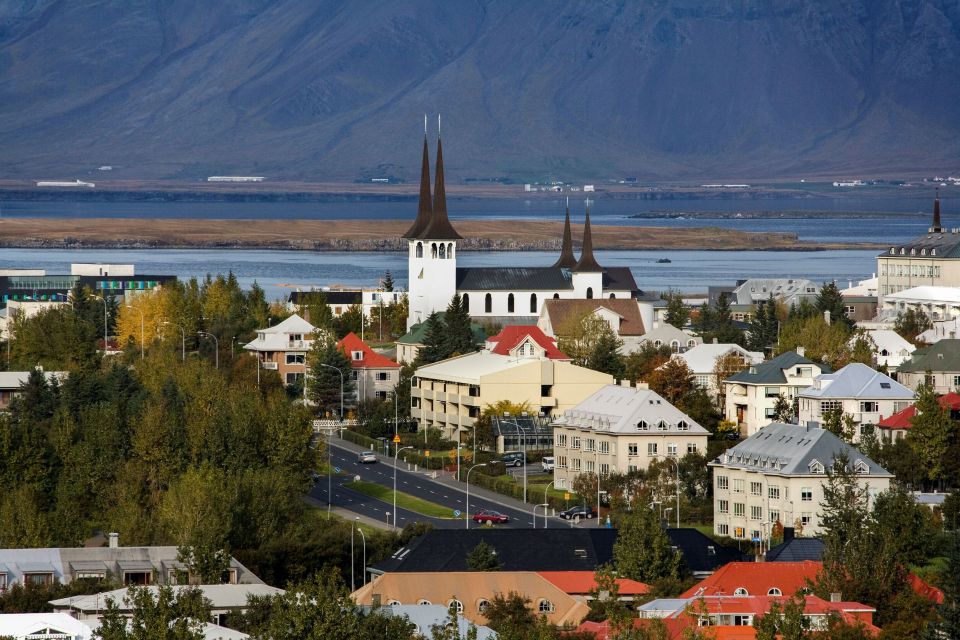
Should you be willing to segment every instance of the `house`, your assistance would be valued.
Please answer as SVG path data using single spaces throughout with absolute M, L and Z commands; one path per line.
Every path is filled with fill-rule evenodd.
M 886 367 L 887 373 L 895 373 L 903 362 L 909 358 L 915 350 L 915 346 L 891 329 L 870 329 L 865 331 L 866 335 L 872 342 L 874 346 L 873 350 L 877 367 Z M 856 340 L 856 335 L 850 341 L 851 346 Z
M 919 287 L 960 287 L 960 229 L 944 227 L 941 221 L 939 191 L 933 207 L 933 221 L 926 233 L 910 241 L 893 245 L 877 256 L 878 276 L 878 302 L 881 314 L 888 313 L 887 297 L 902 291 Z
M 445 437 L 455 439 L 458 433 L 471 429 L 485 407 L 503 400 L 518 404 L 526 403 L 531 412 L 551 416 L 573 407 L 601 386 L 612 382 L 612 376 L 569 363 L 533 355 L 518 357 L 498 354 L 485 350 L 452 358 L 420 367 L 416 370 L 411 387 L 412 404 L 411 415 L 421 429 L 434 428 L 440 429 Z
M 802 347 L 795 352 L 786 352 L 770 360 L 747 368 L 724 381 L 726 419 L 737 423 L 747 435 L 752 435 L 775 418 L 774 406 L 781 395 L 791 402 L 805 389 L 812 385 L 816 376 L 833 371 L 829 367 L 806 358 Z
M 589 611 L 588 603 L 564 592 L 552 582 L 535 572 L 501 570 L 488 572 L 465 571 L 445 572 L 414 572 L 388 573 L 379 575 L 351 594 L 351 598 L 360 605 L 371 605 L 375 600 L 387 605 L 442 605 L 455 610 L 476 625 L 487 625 L 486 609 L 497 594 L 519 593 L 530 599 L 535 613 L 546 617 L 547 621 L 561 626 L 579 624 Z
M 305 375 L 307 353 L 312 347 L 315 336 L 316 328 L 297 314 L 294 314 L 275 326 L 256 330 L 257 338 L 245 345 L 243 348 L 253 353 L 258 359 L 260 368 L 278 372 L 284 385 L 294 384 Z
M 807 537 L 796 537 L 794 527 L 788 526 L 783 528 L 783 541 L 767 550 L 764 555 L 765 562 L 791 562 L 795 563 L 807 561 L 821 562 L 825 545 L 819 538 Z
M 547 571 L 538 573 L 567 594 L 579 598 L 590 600 L 598 590 L 595 571 Z M 651 593 L 651 587 L 641 582 L 626 578 L 616 578 L 615 582 L 617 586 L 618 595 L 620 600 L 629 602 Z
M 686 331 L 665 323 L 655 322 L 651 330 L 647 331 L 638 341 L 638 348 L 646 343 L 650 343 L 657 347 L 669 346 L 673 353 L 680 353 L 693 348 L 699 344 L 702 344 L 702 338 Z
M 898 370 L 898 379 L 905 386 L 911 389 L 916 389 L 919 384 L 928 378 L 937 394 L 943 394 L 956 390 L 960 387 L 960 339 L 942 339 L 934 344 L 914 352 L 910 359 L 901 364 Z
M 623 343 L 621 351 L 628 354 L 639 346 L 646 327 L 641 311 L 641 303 L 632 299 L 551 299 L 544 303 L 537 324 L 545 334 L 558 338 L 569 336 L 577 323 L 587 316 L 592 314 L 600 318 L 608 324 L 613 332 Z
M 719 390 L 717 380 L 714 371 L 718 361 L 730 354 L 736 355 L 744 366 L 760 364 L 764 361 L 764 355 L 759 352 L 751 352 L 736 344 L 707 343 L 709 344 L 699 344 L 673 356 L 673 358 L 684 362 L 693 373 L 695 385 L 706 390 L 710 396 L 716 398 Z
M 753 306 L 765 304 L 772 296 L 774 300 L 782 303 L 787 307 L 798 305 L 805 300 L 814 303 L 820 290 L 819 284 L 807 279 L 783 279 L 753 278 L 739 281 L 729 298 L 731 305 L 738 305 Z
M 0 637 L 15 640 L 33 640 L 50 638 L 60 640 L 92 640 L 94 631 L 90 625 L 64 613 L 9 613 L 0 615 Z
M 848 288 L 839 290 L 844 302 L 846 317 L 855 323 L 872 321 L 878 314 L 878 293 L 879 279 L 874 275 L 872 278 L 860 281 L 855 285 L 850 281 Z
M 370 318 L 374 308 L 385 307 L 401 302 L 405 293 L 401 291 L 384 291 L 380 289 L 359 289 L 355 290 L 341 289 L 323 289 L 316 291 L 292 291 L 288 297 L 287 307 L 289 311 L 294 312 L 300 309 L 302 305 L 309 302 L 311 295 L 322 294 L 331 313 L 335 317 L 341 316 L 353 306 L 361 306 L 365 317 Z
M 0 373 L 0 410 L 4 410 L 8 409 L 13 399 L 22 393 L 22 387 L 28 382 L 31 371 L 6 371 Z M 68 372 L 43 372 L 48 384 L 54 382 L 61 383 L 66 379 L 69 374 Z
M 401 365 L 376 352 L 351 331 L 337 343 L 337 347 L 341 350 L 350 361 L 355 389 L 356 397 L 358 401 L 373 399 L 385 400 L 394 390 L 399 383 Z
M 432 630 L 435 626 L 444 630 L 449 620 L 449 608 L 440 604 L 428 605 L 410 605 L 394 604 L 390 606 L 376 606 L 362 607 L 368 612 L 376 611 L 377 614 L 402 618 L 407 618 L 412 625 L 414 634 L 427 640 L 433 640 L 434 636 Z M 497 640 L 497 634 L 490 628 L 482 625 L 478 626 L 472 623 L 461 614 L 457 614 L 457 630 L 459 638 L 469 638 L 471 629 L 475 629 L 476 640 Z
M 911 309 L 916 312 L 921 312 L 934 321 L 948 321 L 960 318 L 960 287 L 950 286 L 923 285 L 901 290 L 884 296 L 883 305 L 880 309 L 880 318 L 894 319 L 899 315 Z M 958 237 L 957 243 L 960 244 L 960 237 Z
M 653 460 L 668 458 L 678 460 L 689 453 L 705 453 L 710 432 L 653 391 L 609 384 L 600 388 L 574 407 L 565 411 L 553 420 L 554 438 L 554 481 L 557 489 L 572 489 L 575 477 L 583 473 L 597 473 L 601 476 L 647 469 Z
M 889 488 L 893 475 L 855 448 L 825 429 L 774 422 L 726 451 L 707 465 L 713 470 L 714 498 L 714 532 L 718 535 L 750 540 L 769 541 L 771 529 L 776 522 L 792 524 L 804 534 L 814 536 L 821 533 L 820 518 L 827 469 L 833 465 L 839 456 L 846 456 L 848 465 L 868 488 L 870 498 Z
M 885 418 L 878 423 L 878 430 L 882 439 L 889 442 L 905 438 L 911 427 L 913 419 L 917 413 L 916 405 L 911 405 L 892 415 Z M 938 401 L 941 407 L 949 410 L 951 419 L 955 421 L 960 421 L 960 393 L 950 392 L 939 397 Z
M 408 364 L 414 362 L 419 354 L 419 350 L 425 345 L 426 326 L 426 322 L 414 324 L 407 333 L 396 341 L 397 353 L 397 361 L 402 364 Z M 478 323 L 472 321 L 471 326 L 476 344 L 481 345 L 485 343 L 487 339 L 487 334 L 483 327 Z M 438 312 L 438 317 L 443 320 L 445 312 Z
M 679 598 L 693 598 L 703 596 L 793 596 L 799 591 L 808 588 L 808 581 L 814 581 L 822 567 L 821 562 L 802 561 L 798 562 L 778 562 L 774 567 L 758 562 L 730 562 L 680 595 Z
M 69 583 L 76 579 L 99 580 L 111 580 L 127 585 L 176 584 L 185 581 L 194 582 L 186 565 L 178 560 L 178 548 L 170 546 L 140 547 L 122 547 L 118 546 L 70 548 L 0 549 L 0 591 L 15 584 L 27 585 L 50 584 L 54 582 Z M 236 559 L 231 558 L 224 577 L 230 584 L 263 584 L 260 579 Z M 116 543 L 116 534 L 110 534 L 111 545 Z
M 495 354 L 517 357 L 533 356 L 555 360 L 570 361 L 570 357 L 557 348 L 555 338 L 547 335 L 536 325 L 512 325 L 505 327 L 496 335 L 486 339 L 485 348 Z
M 891 378 L 861 363 L 852 363 L 833 373 L 825 373 L 816 377 L 812 385 L 799 393 L 799 424 L 823 423 L 829 411 L 838 409 L 853 420 L 854 426 L 853 438 L 856 443 L 866 431 L 871 431 L 883 418 L 904 410 L 912 403 L 915 396 L 914 392 Z
M 0 309 L 0 339 L 9 340 L 11 328 L 15 320 L 19 318 L 25 320 L 33 317 L 47 310 L 69 304 L 66 296 L 57 296 L 57 300 L 42 301 L 38 300 L 8 301 L 3 309 Z
M 937 320 L 932 322 L 932 328 L 923 332 L 917 336 L 917 341 L 921 343 L 932 344 L 943 339 L 954 339 L 960 336 L 960 318 L 954 318 L 949 320 Z

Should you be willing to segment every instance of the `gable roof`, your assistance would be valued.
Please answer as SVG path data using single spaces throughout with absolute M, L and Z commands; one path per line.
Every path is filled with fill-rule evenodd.
M 881 428 L 900 430 L 909 429 L 912 427 L 912 420 L 917 412 L 915 404 L 913 404 L 899 412 L 881 420 L 877 426 Z M 951 392 L 939 397 L 938 401 L 941 407 L 949 409 L 952 411 L 960 411 L 960 394 Z
M 427 322 L 425 321 L 413 325 L 408 332 L 395 341 L 398 344 L 423 345 L 425 340 Z M 481 325 L 475 322 L 471 322 L 471 327 L 475 341 L 480 344 L 487 340 L 487 334 Z M 439 311 L 438 316 L 442 322 L 445 317 L 445 311 Z
M 834 373 L 822 374 L 816 377 L 813 385 L 799 392 L 799 397 L 824 399 L 835 398 L 862 398 L 877 399 L 912 400 L 915 396 L 914 392 L 886 375 L 862 363 L 851 363 Z
M 293 333 L 310 334 L 317 329 L 311 324 L 295 313 L 276 325 L 261 329 L 257 329 L 257 333 L 272 334 L 282 334 Z
M 495 344 L 489 351 L 502 355 L 509 355 L 511 350 L 528 338 L 534 342 L 544 350 L 547 358 L 558 360 L 570 360 L 568 356 L 557 348 L 555 339 L 548 336 L 536 325 L 511 325 L 503 328 L 497 335 L 487 338 L 487 342 Z
M 563 415 L 553 421 L 554 426 L 573 426 L 605 433 L 625 433 L 657 436 L 666 434 L 709 435 L 709 431 L 652 390 L 607 384 L 586 398 L 572 409 L 564 410 Z M 647 430 L 641 430 L 638 426 L 641 421 L 647 424 Z M 657 427 L 662 421 L 666 427 L 663 431 Z
M 820 562 L 802 561 L 804 562 L 781 562 L 772 567 L 764 563 L 750 562 L 733 562 L 729 563 L 683 593 L 679 598 L 688 598 L 700 596 L 735 595 L 736 589 L 746 589 L 747 593 L 741 595 L 760 596 L 768 596 L 770 590 L 775 588 L 780 590 L 781 595 L 791 596 L 801 589 L 807 587 L 807 580 L 814 580 L 822 565 Z
M 764 361 L 764 355 L 759 352 L 751 352 L 736 344 L 716 343 L 701 343 L 673 356 L 684 361 L 695 374 L 712 373 L 718 360 L 730 353 L 736 353 L 742 356 L 748 364 L 758 364 Z
M 572 272 L 568 269 L 555 266 L 547 267 L 457 267 L 456 272 L 456 287 L 458 291 L 568 291 L 573 290 Z M 629 267 L 612 267 L 604 269 L 602 283 L 604 290 L 624 291 L 633 292 L 637 291 L 637 285 Z
M 292 304 L 298 306 L 306 302 L 307 298 L 312 295 L 322 294 L 326 304 L 353 305 L 358 305 L 362 303 L 362 291 L 356 290 L 322 290 L 318 291 L 294 291 L 289 294 L 288 301 Z
M 898 368 L 898 372 L 911 372 L 924 373 L 928 370 L 932 372 L 955 372 L 960 371 L 960 339 L 942 339 L 934 344 L 914 352 L 910 359 L 903 362 Z
M 669 324 L 660 322 L 662 323 L 654 323 L 654 327 L 647 330 L 641 338 L 641 342 L 656 342 L 658 339 L 662 344 L 670 346 L 672 342 L 676 341 L 680 347 L 687 348 L 694 348 L 688 346 L 692 341 L 694 347 L 697 344 L 702 344 L 702 338 L 686 331 Z
M 824 543 L 818 538 L 811 538 L 801 537 L 785 541 L 771 548 L 765 555 L 766 562 L 795 562 L 808 561 L 821 562 L 824 550 Z
M 351 331 L 336 344 L 347 357 L 353 369 L 369 369 L 400 368 L 400 365 L 389 358 L 376 352 Z M 352 355 L 355 352 L 361 352 L 363 356 L 359 359 L 354 359 Z
M 771 423 L 725 452 L 713 461 L 710 466 L 747 469 L 781 476 L 800 475 L 812 475 L 811 466 L 818 461 L 825 469 L 830 467 L 839 455 L 846 453 L 850 469 L 860 460 L 868 466 L 868 472 L 859 474 L 875 477 L 894 477 L 890 473 L 857 449 L 825 429 L 780 423 Z
M 729 377 L 726 381 L 750 384 L 786 384 L 787 380 L 783 373 L 784 370 L 800 365 L 817 365 L 823 373 L 829 373 L 833 370 L 829 366 L 815 362 L 793 351 L 783 353 L 768 361 L 752 366 Z
M 638 302 L 632 299 L 551 299 L 544 302 L 544 313 L 548 316 L 554 333 L 558 335 L 569 325 L 590 313 L 602 308 L 609 310 L 620 316 L 618 336 L 640 336 L 646 333 Z

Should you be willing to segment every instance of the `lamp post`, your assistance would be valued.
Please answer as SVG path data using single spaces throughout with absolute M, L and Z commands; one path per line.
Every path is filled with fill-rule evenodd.
M 527 437 L 525 428 L 515 421 L 504 420 L 505 423 L 514 425 L 518 430 L 518 434 L 522 438 L 523 468 L 524 472 L 523 477 L 524 481 L 523 486 L 523 501 L 527 503 L 527 459 L 526 455 L 527 451 Z M 598 514 L 599 512 L 599 502 L 598 504 Z
M 198 331 L 197 334 L 199 336 L 206 336 L 213 339 L 215 343 L 215 368 L 218 369 L 219 367 L 219 341 L 217 337 L 213 334 L 205 331 Z
M 470 520 L 470 506 L 469 477 L 471 472 L 477 467 L 486 466 L 486 463 L 477 463 L 469 469 L 466 475 L 466 506 L 465 521 L 466 529 L 469 530 Z
M 669 457 L 664 458 L 674 464 L 676 471 L 676 527 L 680 529 L 680 495 L 679 472 L 679 464 L 674 458 L 667 456 Z
M 144 358 L 144 347 L 145 333 L 144 329 L 145 319 L 143 311 L 134 307 L 130 305 L 125 305 L 125 308 L 130 309 L 136 311 L 140 314 L 141 320 L 141 331 L 140 350 L 141 360 L 145 359 Z
M 546 519 L 547 508 L 549 507 L 549 503 L 540 503 L 542 504 L 537 504 L 533 506 L 532 510 L 533 528 L 536 529 L 536 510 L 540 507 L 544 507 L 544 514 Z
M 356 521 L 351 522 L 351 592 L 355 591 L 355 574 L 354 576 L 355 564 L 354 541 L 355 535 Z
M 108 317 L 107 304 L 106 295 L 102 296 L 94 295 L 93 297 L 102 301 L 104 305 L 104 344 L 103 349 L 105 355 L 107 348 L 108 328 Z
M 361 586 L 365 585 L 365 575 L 366 553 L 366 548 L 365 535 L 360 527 L 359 522 L 359 517 L 355 517 L 356 524 L 357 524 L 356 528 L 360 535 L 362 540 L 363 550 L 363 558 L 361 580 L 362 584 Z
M 340 377 L 340 396 L 339 419 L 342 424 L 343 419 L 344 399 L 344 384 L 343 373 L 339 368 L 323 363 L 317 363 L 317 366 L 331 369 L 337 372 Z M 306 373 L 307 369 L 305 364 L 305 376 L 304 381 L 305 391 L 306 393 Z
M 332 516 L 332 441 L 331 443 L 333 430 L 330 431 L 327 437 L 328 461 L 328 521 Z
M 547 500 L 548 492 L 551 486 L 553 486 L 555 481 L 551 480 L 551 481 L 546 487 L 544 491 L 544 503 L 547 504 Z M 544 520 L 544 529 L 548 528 L 548 516 L 547 511 L 545 508 L 544 513 L 545 522 Z M 599 509 L 598 511 L 598 517 L 599 515 Z M 534 529 L 535 527 L 535 521 L 534 523 Z
M 397 470 L 399 453 L 406 449 L 414 449 L 414 446 L 409 446 L 400 448 L 398 443 L 398 447 L 395 453 L 393 480 L 393 506 L 394 528 L 397 528 Z
M 179 324 L 168 321 L 163 321 L 162 324 L 165 325 L 171 325 L 176 327 L 180 330 L 181 334 L 182 342 L 182 361 L 185 361 L 185 333 L 183 328 Z

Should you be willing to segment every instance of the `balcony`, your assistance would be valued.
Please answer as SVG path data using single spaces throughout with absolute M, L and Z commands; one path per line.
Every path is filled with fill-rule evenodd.
M 451 403 L 458 404 L 461 399 L 461 395 L 454 393 L 446 393 L 446 402 Z
M 464 406 L 471 407 L 480 407 L 480 398 L 473 396 L 460 396 L 459 399 L 460 403 Z
M 302 340 L 290 340 L 287 344 L 287 350 L 308 349 L 312 346 L 311 342 Z
M 274 361 L 268 361 L 261 364 L 261 368 L 265 370 L 278 370 L 278 363 Z
M 540 407 L 557 407 L 557 398 L 551 397 L 540 397 Z

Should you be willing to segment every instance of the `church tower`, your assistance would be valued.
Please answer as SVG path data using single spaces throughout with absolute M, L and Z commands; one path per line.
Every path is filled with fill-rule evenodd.
M 439 134 L 435 170 L 435 184 L 431 203 L 428 151 L 425 130 L 418 215 L 413 225 L 404 236 L 408 241 L 408 291 L 409 313 L 407 323 L 409 329 L 412 325 L 425 321 L 432 312 L 445 310 L 456 291 L 456 262 L 457 240 L 462 239 L 450 223 L 447 212 L 442 149 L 442 143 Z
M 603 269 L 596 260 L 593 253 L 589 205 L 586 210 L 586 214 L 583 239 L 580 258 L 571 270 L 575 297 L 579 299 L 590 299 L 603 297 Z

